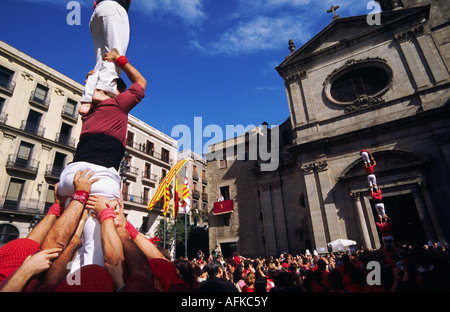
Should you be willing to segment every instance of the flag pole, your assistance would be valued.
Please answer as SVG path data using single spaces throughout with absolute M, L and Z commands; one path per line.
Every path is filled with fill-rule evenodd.
M 185 223 L 184 221 L 185 233 L 185 258 L 187 258 L 187 234 L 188 236 L 187 229 L 187 218 L 186 207 L 185 207 L 184 211 Z M 185 178 L 187 174 L 187 167 L 183 168 L 185 169 Z

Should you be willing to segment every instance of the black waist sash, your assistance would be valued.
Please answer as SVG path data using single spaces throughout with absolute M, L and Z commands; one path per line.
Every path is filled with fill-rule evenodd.
M 81 137 L 77 147 L 73 162 L 87 162 L 109 168 L 113 167 L 117 170 L 119 170 L 120 164 L 124 156 L 125 148 L 120 140 L 111 136 L 103 134 L 92 134 Z
M 126 0 L 109 0 L 112 1 L 117 2 L 119 4 L 128 12 L 131 2 L 132 1 Z M 97 5 L 104 1 L 105 0 L 98 0 L 96 3 Z

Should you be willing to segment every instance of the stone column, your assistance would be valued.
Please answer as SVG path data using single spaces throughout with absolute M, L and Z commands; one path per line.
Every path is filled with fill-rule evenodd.
M 271 182 L 272 193 L 273 207 L 273 215 L 276 233 L 278 252 L 290 252 L 289 240 L 284 208 L 283 198 L 281 184 L 281 180 Z
M 290 101 L 290 113 L 294 118 L 293 122 L 293 126 L 300 125 L 306 123 L 307 119 L 306 117 L 305 106 L 304 100 L 301 93 L 301 79 L 304 74 L 302 73 L 297 73 L 290 76 L 286 79 L 286 83 L 289 87 Z
M 321 208 L 321 203 L 319 198 L 319 194 L 317 189 L 315 176 L 314 171 L 314 163 L 311 163 L 300 166 L 304 176 L 309 210 L 311 220 L 312 230 L 312 236 L 313 244 L 316 249 L 323 248 L 327 249 L 327 240 Z
M 334 197 L 332 191 L 332 185 L 330 179 L 327 162 L 325 160 L 319 162 L 314 165 L 316 169 L 318 178 L 318 184 L 321 192 L 320 196 L 327 223 L 328 229 L 329 239 L 332 241 L 337 239 L 342 238 L 338 222 L 337 214 Z
M 435 231 L 438 241 L 443 245 L 447 245 L 448 243 L 443 232 L 442 233 L 442 228 L 440 225 L 440 221 L 438 215 L 437 215 L 431 200 L 428 189 L 428 184 L 424 181 L 420 182 L 419 183 L 420 189 L 422 192 L 426 205 L 426 207 L 430 216 L 431 222 Z
M 418 91 L 419 90 L 424 88 L 430 86 L 429 80 L 425 71 L 424 64 L 422 64 L 420 57 L 416 48 L 409 37 L 409 31 L 406 31 L 395 35 L 396 40 L 399 44 L 409 68 L 411 76 L 414 80 Z
M 353 199 L 354 204 L 356 209 L 358 219 L 363 241 L 363 245 L 367 248 L 372 248 L 369 232 L 362 205 L 361 200 L 361 193 L 352 193 L 351 196 Z
M 315 121 L 316 119 L 316 112 L 314 98 L 311 87 L 309 78 L 308 78 L 306 71 L 302 77 L 302 80 L 300 80 L 303 97 L 306 109 L 306 113 L 307 119 L 308 122 Z
M 421 25 L 412 30 L 420 47 L 423 53 L 427 60 L 428 65 L 437 84 L 438 83 L 447 79 L 449 75 L 448 71 L 436 46 L 429 35 L 424 35 L 424 27 L 425 26 Z
M 260 191 L 261 209 L 263 217 L 263 228 L 265 240 L 265 246 L 266 256 L 277 255 L 277 246 L 275 226 L 274 219 L 272 211 L 272 198 L 270 188 L 270 183 L 266 182 L 264 183 L 260 183 Z M 240 226 L 245 226 L 244 224 Z

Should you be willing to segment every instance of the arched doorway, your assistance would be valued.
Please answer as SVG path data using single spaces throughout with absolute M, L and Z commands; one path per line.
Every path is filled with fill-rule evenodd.
M 392 228 L 394 239 L 403 244 L 420 246 L 430 241 L 436 241 L 436 226 L 432 221 L 433 209 L 425 199 L 423 185 L 427 179 L 425 172 L 430 161 L 427 157 L 414 153 L 397 150 L 372 153 L 376 161 L 375 173 L 378 184 L 382 190 L 386 213 L 392 220 Z M 358 217 L 361 236 L 367 247 L 379 246 L 380 235 L 374 223 L 379 219 L 368 191 L 369 187 L 362 160 L 359 156 L 341 175 L 340 181 L 354 198 L 355 213 Z

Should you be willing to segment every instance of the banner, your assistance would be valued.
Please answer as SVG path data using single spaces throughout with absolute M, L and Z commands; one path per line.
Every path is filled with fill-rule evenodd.
M 214 215 L 218 215 L 227 213 L 231 213 L 234 212 L 233 200 L 224 200 L 226 201 L 216 202 L 214 204 L 213 209 L 213 213 Z

